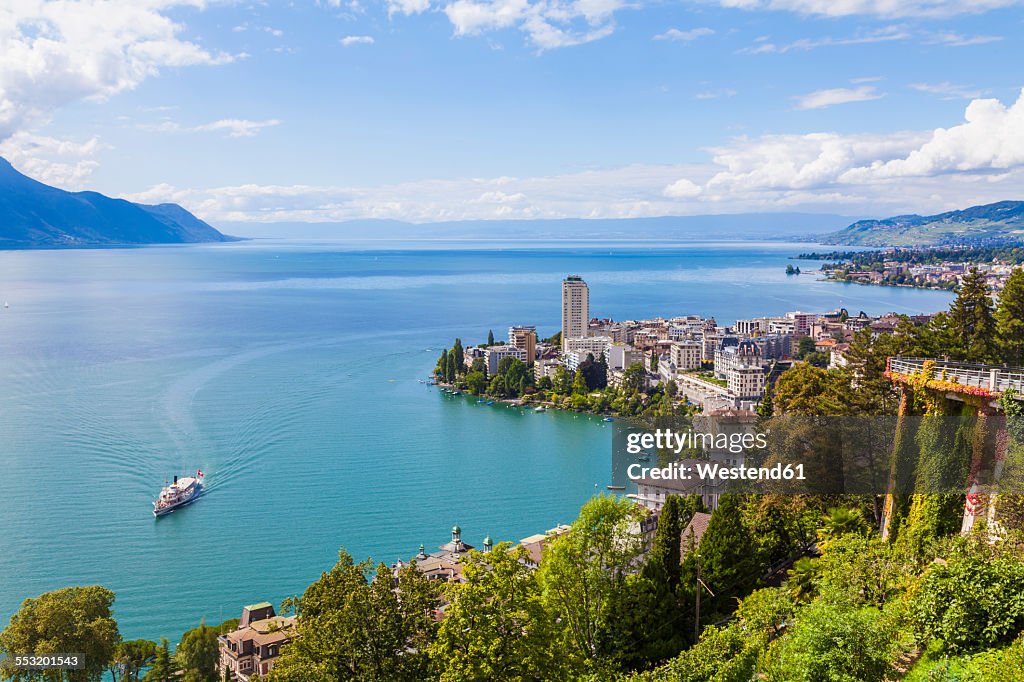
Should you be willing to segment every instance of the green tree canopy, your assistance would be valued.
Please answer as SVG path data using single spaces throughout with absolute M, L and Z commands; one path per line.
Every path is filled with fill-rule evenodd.
M 367 560 L 356 564 L 350 555 L 341 549 L 337 564 L 308 587 L 298 603 L 297 638 L 284 649 L 271 674 L 271 680 L 283 682 L 329 682 L 341 680 L 357 680 L 373 682 L 427 678 L 429 660 L 426 649 L 435 627 L 432 613 L 438 603 L 436 591 L 414 565 L 404 566 L 398 573 L 397 582 L 384 564 L 377 566 L 376 579 L 371 580 L 371 562 Z
M 643 549 L 641 539 L 633 527 L 644 512 L 631 502 L 611 496 L 599 495 L 588 501 L 582 508 L 579 516 L 567 533 L 552 540 L 545 548 L 538 576 L 546 606 L 565 626 L 565 653 L 593 667 L 600 664 L 598 646 L 600 633 L 618 592 L 624 588 L 626 577 L 634 568 Z
M 44 593 L 38 597 L 25 600 L 19 610 L 12 616 L 9 624 L 0 634 L 0 653 L 8 656 L 32 654 L 49 655 L 60 653 L 77 653 L 84 657 L 85 665 L 84 669 L 68 673 L 69 680 L 98 681 L 113 657 L 120 635 L 117 624 L 112 615 L 111 608 L 116 596 L 113 592 L 100 586 L 75 586 Z M 0 671 L 6 680 L 16 673 Z
M 218 672 L 217 667 L 219 658 L 218 633 L 216 628 L 206 625 L 205 621 L 201 621 L 198 627 L 185 632 L 175 652 L 175 664 L 184 674 L 184 682 L 218 682 Z
M 503 542 L 485 554 L 473 552 L 463 558 L 463 583 L 452 583 L 446 588 L 447 605 L 444 618 L 428 651 L 443 682 L 501 681 L 516 682 L 567 679 L 567 660 L 556 646 L 555 623 L 543 606 L 536 573 L 527 566 L 528 553 L 521 545 L 514 548 Z
M 157 653 L 157 646 L 154 642 L 144 639 L 135 639 L 121 642 L 116 646 L 110 667 L 112 677 L 123 682 L 137 682 L 140 678 L 141 671 L 153 664 Z

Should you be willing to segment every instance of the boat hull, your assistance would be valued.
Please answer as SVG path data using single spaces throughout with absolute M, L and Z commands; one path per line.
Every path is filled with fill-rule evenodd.
M 189 496 L 169 505 L 159 508 L 154 508 L 153 513 L 156 518 L 164 516 L 195 501 L 201 495 L 202 489 L 202 484 L 196 484 Z

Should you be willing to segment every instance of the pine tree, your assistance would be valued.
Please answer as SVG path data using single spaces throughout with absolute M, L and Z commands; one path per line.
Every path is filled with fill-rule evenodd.
M 997 336 L 1001 358 L 1005 362 L 1013 366 L 1024 366 L 1024 269 L 1018 268 L 1013 271 L 1007 280 L 1003 290 L 1000 295 L 999 303 L 995 313 Z
M 488 334 L 487 345 L 490 346 L 494 345 L 495 341 L 494 337 L 493 330 L 489 330 Z
M 448 351 L 443 350 L 437 363 L 435 370 L 435 374 L 440 381 L 446 381 L 448 373 L 447 367 L 448 365 Z
M 761 573 L 754 541 L 742 518 L 742 497 L 736 494 L 728 493 L 720 495 L 718 506 L 713 513 L 707 529 L 697 549 L 701 557 L 703 581 L 715 592 L 715 597 L 707 599 L 705 613 L 708 617 L 728 615 L 735 607 L 737 597 L 746 596 L 757 583 Z M 714 622 L 709 618 L 702 618 L 702 622 Z
M 460 374 L 464 372 L 464 349 L 460 338 L 456 338 L 452 349 L 454 352 L 456 363 L 456 372 Z
M 454 384 L 456 379 L 457 369 L 456 358 L 454 349 L 448 351 L 446 370 L 446 379 L 448 383 Z
M 963 276 L 956 299 L 951 306 L 949 313 L 949 319 L 955 338 L 955 347 L 953 353 L 957 359 L 975 362 L 986 362 L 994 359 L 995 322 L 992 311 L 992 303 L 984 275 L 976 267 L 972 267 L 968 273 Z
M 169 643 L 167 639 L 162 637 L 153 662 L 148 672 L 144 678 L 146 682 L 170 682 L 173 678 L 176 672 L 172 657 L 169 650 Z

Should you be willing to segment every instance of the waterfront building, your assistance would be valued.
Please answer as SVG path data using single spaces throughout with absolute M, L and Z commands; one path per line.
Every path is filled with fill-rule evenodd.
M 296 616 L 282 617 L 276 615 L 273 607 L 268 601 L 244 607 L 238 627 L 232 631 L 218 636 L 219 654 L 219 676 L 223 679 L 247 682 L 251 679 L 263 679 L 268 675 L 280 653 L 281 648 L 295 637 Z
M 561 360 L 550 358 L 539 358 L 534 365 L 534 377 L 535 381 L 539 381 L 543 377 L 553 378 L 558 368 L 564 366 Z
M 499 346 L 491 346 L 484 349 L 487 372 L 488 378 L 497 375 L 498 367 L 503 358 L 510 357 L 526 362 L 526 351 L 509 345 L 501 345 Z
M 543 549 L 546 544 L 555 538 L 568 532 L 572 528 L 568 525 L 560 524 L 553 528 L 548 530 L 544 533 L 530 536 L 521 540 L 520 544 L 527 550 L 528 558 L 525 565 L 535 569 L 540 565 Z
M 589 315 L 589 289 L 582 277 L 575 275 L 568 275 L 562 284 L 562 350 L 569 350 L 567 340 L 574 338 L 585 337 L 588 331 Z
M 509 328 L 508 341 L 508 345 L 524 351 L 526 357 L 525 361 L 528 367 L 533 367 L 537 355 L 536 351 L 537 341 L 536 326 L 514 326 Z

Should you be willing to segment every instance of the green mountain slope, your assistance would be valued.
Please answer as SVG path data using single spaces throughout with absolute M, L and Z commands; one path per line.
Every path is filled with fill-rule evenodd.
M 910 215 L 897 216 L 881 220 L 861 220 L 838 232 L 825 235 L 823 241 L 830 244 L 874 246 L 920 246 L 1015 241 L 1024 243 L 1024 201 L 1004 201 L 930 216 Z

